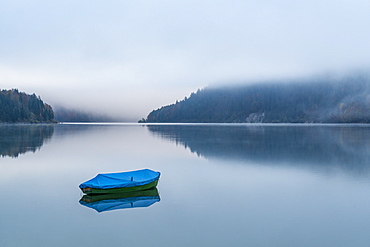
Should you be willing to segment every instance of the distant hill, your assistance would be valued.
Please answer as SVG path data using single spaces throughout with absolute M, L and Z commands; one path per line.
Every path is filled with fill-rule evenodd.
M 53 110 L 51 106 L 43 102 L 40 97 L 34 94 L 30 95 L 23 92 L 19 92 L 16 88 L 11 90 L 0 90 L 0 123 L 50 123 L 54 122 L 54 114 Z
M 57 106 L 56 108 L 55 106 L 55 119 L 59 122 L 116 122 L 117 120 L 105 115 L 87 112 L 82 110 L 71 109 L 62 107 L 61 106 Z
M 154 123 L 158 122 L 171 123 L 181 122 L 186 123 L 370 123 L 370 80 L 368 76 L 358 75 L 339 79 L 322 78 L 309 80 L 301 80 L 285 82 L 267 82 L 244 85 L 220 87 L 209 87 L 199 90 L 188 98 L 171 105 L 165 106 L 153 111 L 144 119 L 139 121 Z

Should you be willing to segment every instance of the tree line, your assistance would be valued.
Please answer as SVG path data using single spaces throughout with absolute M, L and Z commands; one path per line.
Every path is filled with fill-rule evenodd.
M 23 92 L 19 92 L 18 89 L 14 89 L 10 90 L 0 90 L 0 122 L 7 123 L 22 123 L 26 122 L 31 123 L 50 123 L 55 122 L 54 118 L 54 114 L 53 110 L 51 106 L 43 102 L 40 97 L 34 94 L 30 95 Z
M 219 87 L 208 87 L 201 89 L 180 101 L 154 110 L 144 119 L 139 122 L 150 122 L 219 123 L 370 123 L 370 79 L 366 76 L 358 75 L 339 79 L 322 78 L 307 80 L 301 80 L 285 82 L 267 82 L 244 85 L 239 85 Z

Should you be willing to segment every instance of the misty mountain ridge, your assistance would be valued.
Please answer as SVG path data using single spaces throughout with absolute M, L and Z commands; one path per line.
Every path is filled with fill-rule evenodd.
M 40 97 L 35 94 L 29 94 L 18 91 L 18 89 L 7 90 L 3 89 L 0 92 L 0 123 L 45 123 L 68 122 L 116 122 L 121 120 L 102 114 L 89 112 L 82 110 L 71 109 L 60 106 L 55 107 L 54 109 L 48 104 L 43 102 Z
M 89 112 L 90 111 L 75 109 L 67 108 L 60 106 L 56 106 L 55 109 L 55 117 L 56 121 L 61 122 L 118 122 L 122 121 L 120 119 L 111 117 L 105 114 Z
M 139 122 L 190 123 L 370 123 L 370 77 L 364 73 L 340 78 L 321 77 L 312 79 L 279 81 L 270 81 L 243 85 L 221 86 L 211 86 L 201 89 L 180 101 L 160 108 L 151 112 L 146 118 Z

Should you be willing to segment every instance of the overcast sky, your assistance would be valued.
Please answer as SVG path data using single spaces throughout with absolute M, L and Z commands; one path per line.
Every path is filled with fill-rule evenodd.
M 239 0 L 193 0 L 155 0 L 115 0 L 65 0 L 61 1 L 45 0 L 0 0 L 0 89 L 17 88 L 28 93 L 36 93 L 48 104 L 91 109 L 127 118 L 134 121 L 146 116 L 152 110 L 182 99 L 198 89 L 212 84 L 282 78 L 292 78 L 328 72 L 340 72 L 356 69 L 368 69 L 370 62 L 370 1 L 366 0 Z

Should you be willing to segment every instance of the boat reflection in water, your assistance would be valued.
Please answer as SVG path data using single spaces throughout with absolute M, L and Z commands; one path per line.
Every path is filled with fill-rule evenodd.
M 98 194 L 84 195 L 79 202 L 80 204 L 93 209 L 100 213 L 101 212 L 122 209 L 135 208 L 144 207 L 148 207 L 161 200 L 160 199 L 159 194 L 157 188 L 152 189 L 140 191 L 123 193 L 107 194 Z

